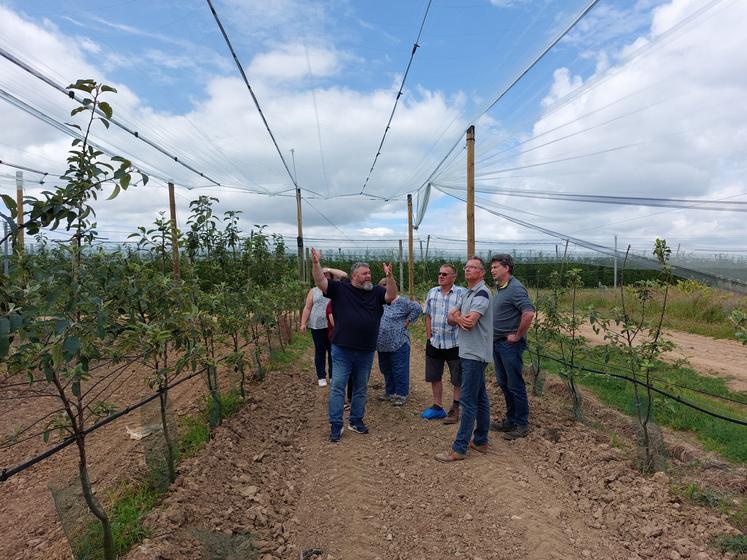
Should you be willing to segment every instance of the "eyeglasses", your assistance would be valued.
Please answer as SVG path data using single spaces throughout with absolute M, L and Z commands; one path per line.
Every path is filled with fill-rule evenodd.
M 439 272 L 438 275 L 440 278 L 441 276 L 445 277 L 449 275 L 449 273 L 445 272 Z

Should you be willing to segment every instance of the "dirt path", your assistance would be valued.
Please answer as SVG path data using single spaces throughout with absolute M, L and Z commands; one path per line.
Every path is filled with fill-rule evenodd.
M 488 454 L 471 453 L 466 461 L 443 465 L 432 459 L 435 453 L 448 449 L 457 427 L 419 419 L 419 412 L 429 404 L 429 388 L 422 380 L 422 349 L 416 347 L 412 361 L 413 392 L 407 406 L 398 409 L 374 400 L 378 391 L 370 390 L 366 419 L 372 432 L 365 436 L 346 431 L 339 445 L 327 443 L 326 390 L 317 388 L 310 368 L 301 366 L 295 374 L 272 374 L 253 396 L 253 401 L 219 430 L 205 451 L 180 467 L 180 478 L 162 505 L 146 522 L 156 534 L 130 555 L 131 559 L 172 558 L 211 558 L 208 549 L 240 550 L 246 533 L 253 533 L 260 560 L 311 558 L 345 560 L 464 559 L 628 559 L 728 558 L 706 546 L 711 537 L 731 530 L 722 517 L 704 509 L 681 503 L 670 495 L 668 477 L 662 473 L 648 479 L 637 474 L 623 452 L 611 446 L 603 433 L 570 421 L 556 394 L 532 402 L 533 426 L 529 438 L 510 443 L 493 436 Z M 500 415 L 502 403 L 490 388 L 494 412 Z M 373 371 L 372 384 L 380 380 L 380 373 Z
M 672 351 L 664 354 L 663 359 L 669 362 L 674 362 L 685 359 L 693 369 L 705 374 L 729 378 L 727 385 L 733 390 L 747 392 L 747 347 L 735 341 L 716 339 L 700 335 L 677 331 L 667 330 L 664 335 L 674 343 L 675 347 Z M 590 325 L 583 325 L 580 333 L 593 344 L 605 344 L 603 336 L 595 333 Z

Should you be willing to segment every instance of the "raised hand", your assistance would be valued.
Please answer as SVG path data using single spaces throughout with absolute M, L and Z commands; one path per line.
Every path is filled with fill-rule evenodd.
M 391 264 L 386 263 L 382 263 L 383 269 L 386 277 L 388 278 L 392 276 L 392 268 Z
M 321 252 L 312 247 L 311 250 L 312 257 L 313 263 L 318 264 L 320 261 L 321 256 Z

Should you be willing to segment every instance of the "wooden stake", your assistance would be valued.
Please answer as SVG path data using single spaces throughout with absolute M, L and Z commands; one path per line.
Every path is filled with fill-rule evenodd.
M 410 299 L 414 301 L 414 258 L 413 235 L 413 224 L 412 201 L 412 194 L 407 194 L 408 216 L 408 294 Z
M 16 240 L 16 251 L 18 255 L 22 255 L 24 251 L 24 232 L 23 225 L 24 221 L 23 198 L 23 171 L 16 171 L 16 190 L 17 216 L 16 220 L 18 229 Z
M 173 181 L 168 183 L 169 203 L 171 227 L 172 247 L 173 273 L 176 280 L 180 280 L 180 258 L 178 240 L 177 221 L 175 203 L 175 193 Z
M 471 256 L 475 255 L 475 238 L 474 215 L 474 166 L 475 156 L 474 152 L 475 136 L 475 127 L 473 125 L 468 128 L 466 141 L 467 143 L 467 259 Z
M 403 283 L 404 274 L 403 255 L 403 242 L 400 238 L 399 243 L 399 289 L 402 290 L 404 286 Z
M 297 218 L 297 228 L 298 232 L 297 237 L 298 273 L 299 281 L 304 282 L 305 276 L 304 241 L 303 240 L 302 211 L 301 196 L 301 192 L 300 188 L 296 188 Z

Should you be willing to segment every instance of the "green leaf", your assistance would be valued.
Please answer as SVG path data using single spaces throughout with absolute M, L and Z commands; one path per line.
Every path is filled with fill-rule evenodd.
M 8 318 L 10 325 L 10 332 L 14 332 L 21 328 L 23 324 L 23 319 L 21 315 L 15 312 L 11 312 L 8 316 Z
M 88 108 L 84 106 L 83 107 L 79 107 L 72 110 L 70 114 L 70 116 L 73 116 L 86 110 Z
M 43 439 L 44 443 L 48 443 L 49 439 L 50 433 L 48 429 L 45 429 L 43 433 Z
M 114 188 L 111 194 L 107 199 L 107 200 L 111 200 L 115 198 L 119 193 L 120 192 L 120 188 L 119 184 L 115 184 Z M 132 235 L 137 235 L 138 234 L 134 234 Z
M 72 336 L 65 339 L 62 348 L 64 356 L 68 361 L 74 357 L 76 353 L 80 351 L 81 343 L 79 336 Z
M 80 397 L 80 382 L 78 381 L 73 381 L 71 385 L 71 391 L 74 396 L 79 397 Z
M 105 127 L 108 129 L 110 125 L 109 121 L 105 119 L 101 118 L 98 119 L 105 125 Z
M 111 119 L 112 117 L 113 111 L 109 103 L 105 102 L 100 102 L 99 105 L 99 109 L 106 115 L 107 119 Z
M 15 218 L 16 214 L 16 202 L 10 195 L 2 194 L 0 197 L 3 201 L 6 207 L 10 210 L 11 214 L 11 218 Z
M 100 89 L 101 92 L 110 92 L 117 93 L 117 90 L 113 87 L 103 84 Z
M 121 178 L 120 183 L 121 187 L 126 190 L 128 187 L 130 183 L 131 179 L 131 175 L 130 174 L 126 174 Z

